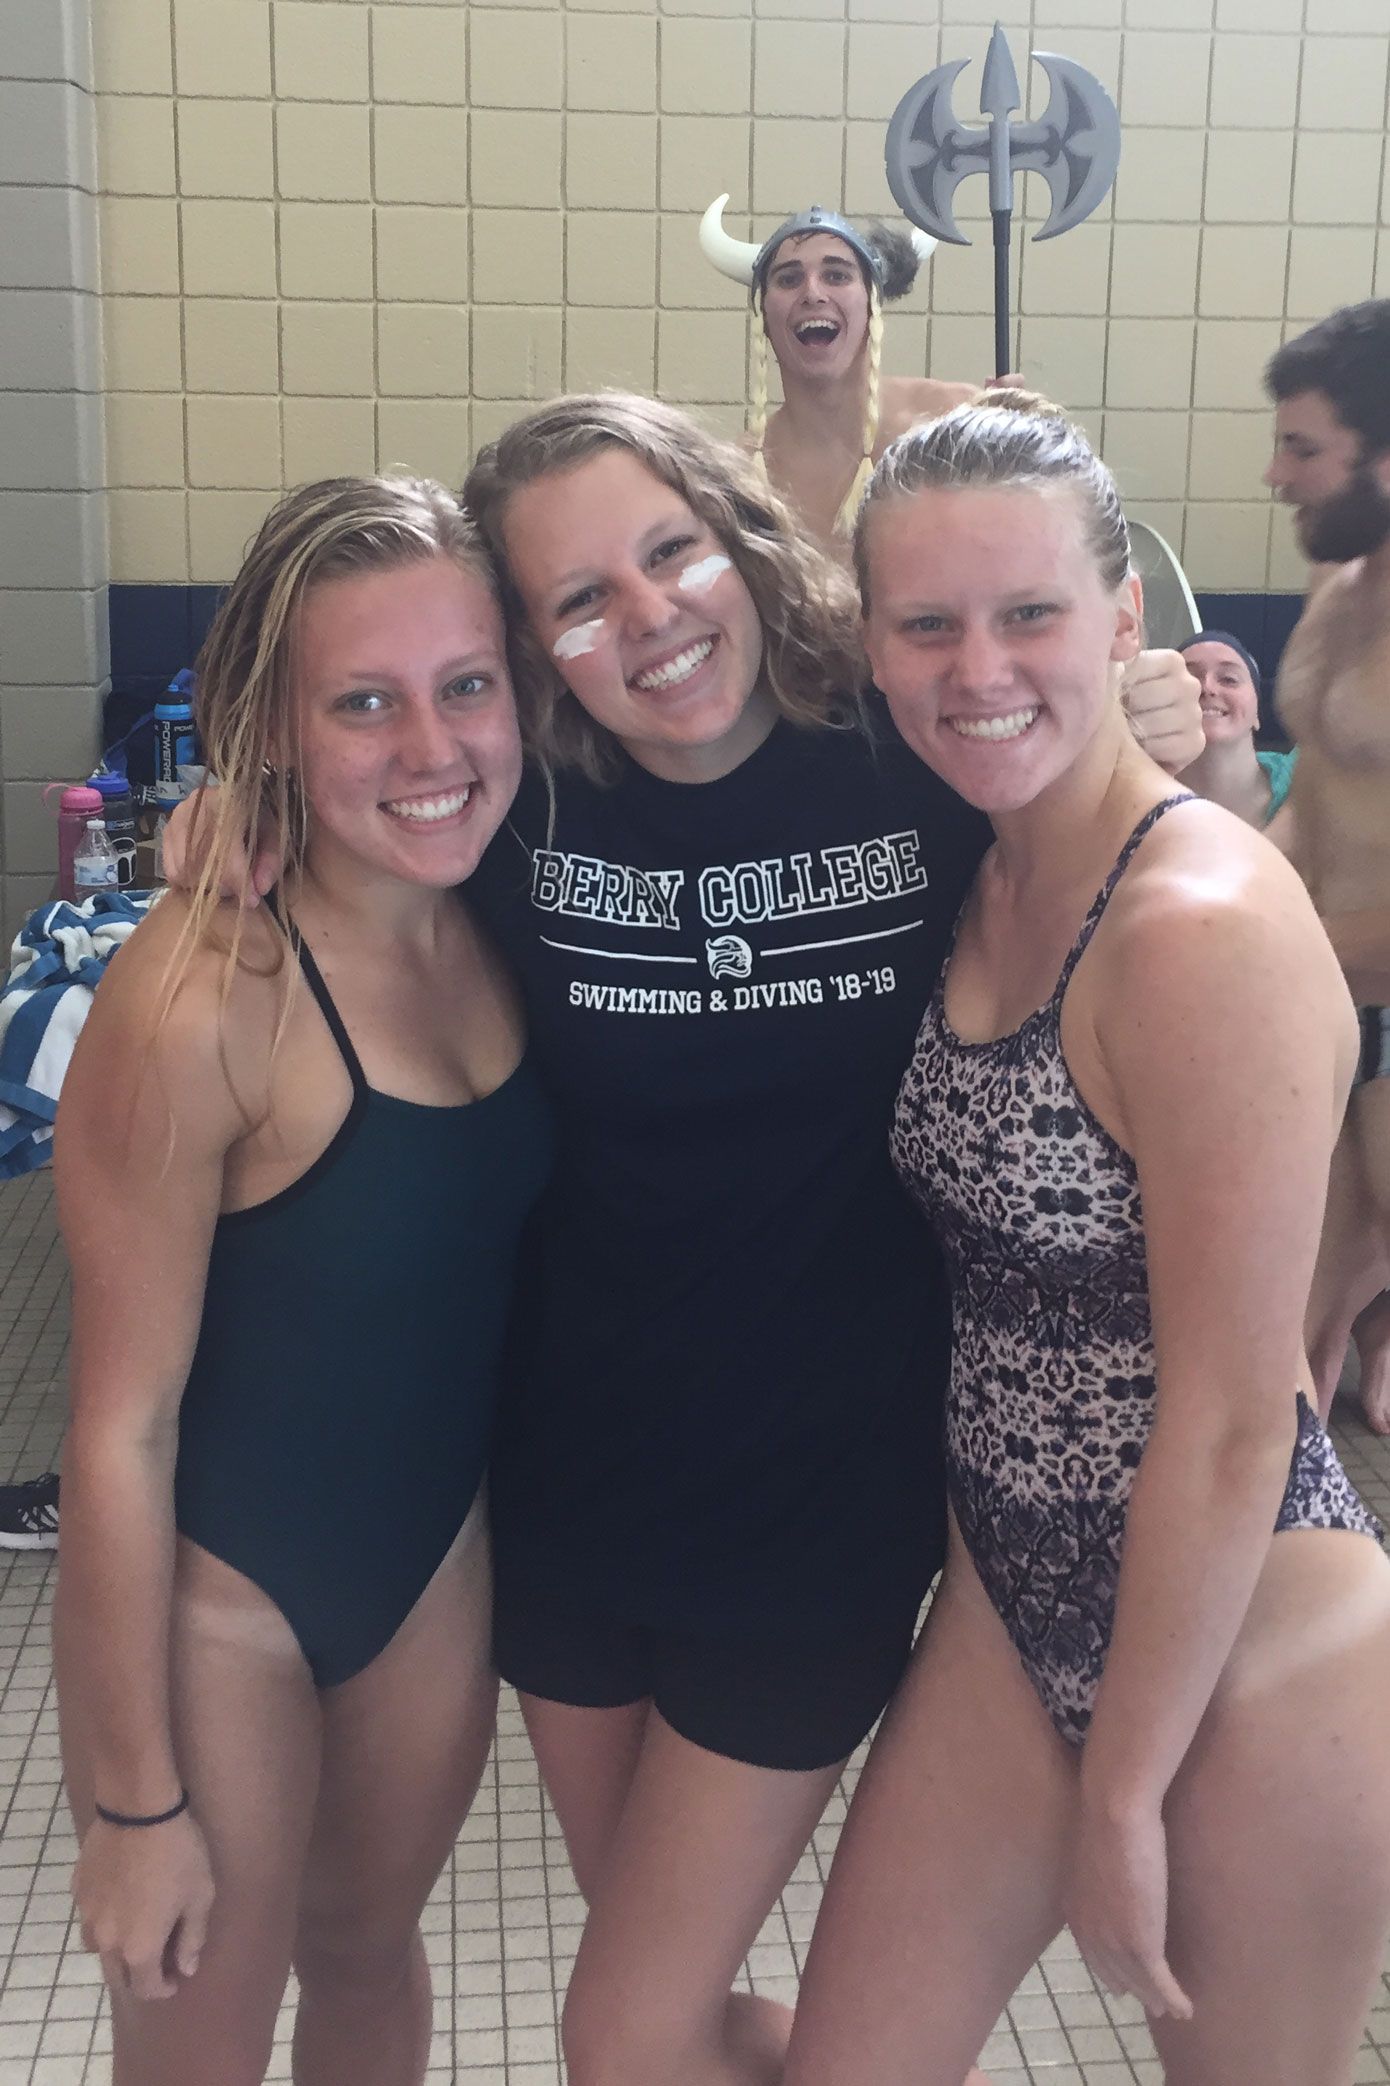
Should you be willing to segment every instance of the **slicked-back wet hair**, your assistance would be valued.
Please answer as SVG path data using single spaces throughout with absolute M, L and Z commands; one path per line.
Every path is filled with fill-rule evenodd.
M 875 508 L 926 489 L 1068 489 L 1077 498 L 1084 521 L 1086 541 L 1105 587 L 1118 590 L 1130 571 L 1129 535 L 1115 481 L 1082 432 L 1069 421 L 1062 409 L 1030 392 L 1001 388 L 907 432 L 890 446 L 877 465 L 859 511 L 854 536 L 854 564 L 865 614 L 870 606 L 869 524 Z

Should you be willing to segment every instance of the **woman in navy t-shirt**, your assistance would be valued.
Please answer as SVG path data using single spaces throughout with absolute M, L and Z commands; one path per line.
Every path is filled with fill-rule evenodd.
M 744 456 L 672 408 L 612 394 L 542 406 L 481 453 L 464 493 L 501 573 L 527 741 L 538 760 L 476 888 L 524 983 L 534 1047 L 558 1107 L 560 1159 L 528 1245 L 516 1351 L 492 1466 L 498 1666 L 514 1685 L 591 1914 L 565 2008 L 564 2039 L 572 2086 L 770 2082 L 780 2075 L 789 2015 L 727 1988 L 808 1841 L 845 1758 L 870 1729 L 903 1671 L 921 1602 L 943 1556 L 941 1402 L 950 1343 L 935 1249 L 891 1174 L 886 1137 L 893 1092 L 987 835 L 978 816 L 912 759 L 877 706 L 867 726 L 852 696 L 860 672 L 854 604 Z M 1140 701 L 1170 712 L 1174 685 L 1160 664 Z
M 914 764 L 887 725 L 871 736 L 854 705 L 858 638 L 844 582 L 793 532 L 749 460 L 662 405 L 608 396 L 544 406 L 481 454 L 464 493 L 503 574 L 529 741 L 541 758 L 486 866 L 483 906 L 524 982 L 537 1060 L 558 1106 L 558 1166 L 529 1241 L 512 1376 L 492 1467 L 498 1667 L 515 1687 L 591 1913 L 565 2012 L 565 2049 L 573 2082 L 774 2079 L 786 2040 L 786 2009 L 724 1992 L 810 1838 L 839 1771 L 897 1685 L 943 1544 L 940 1404 L 948 1350 L 947 1310 L 930 1240 L 891 1173 L 885 1136 L 894 1088 L 985 835 L 979 818 Z

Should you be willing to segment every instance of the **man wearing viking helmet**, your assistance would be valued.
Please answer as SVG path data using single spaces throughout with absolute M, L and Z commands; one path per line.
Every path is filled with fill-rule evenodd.
M 735 239 L 722 226 L 727 194 L 710 205 L 700 226 L 704 256 L 726 276 L 751 287 L 755 321 L 753 378 L 748 433 L 769 478 L 824 547 L 844 559 L 855 513 L 875 461 L 890 442 L 910 427 L 980 395 L 977 385 L 881 375 L 883 305 L 906 295 L 936 242 L 919 231 L 892 231 L 875 222 L 864 231 L 818 205 L 787 219 L 762 246 Z M 784 403 L 768 417 L 767 358 L 769 344 L 780 368 Z
M 747 434 L 769 480 L 825 550 L 847 564 L 854 519 L 874 464 L 890 443 L 914 425 L 981 397 L 985 388 L 965 383 L 881 376 L 883 305 L 906 294 L 936 241 L 917 230 L 896 233 L 876 223 L 864 231 L 817 205 L 785 221 L 760 248 L 723 231 L 724 194 L 706 210 L 699 229 L 702 251 L 721 272 L 751 288 L 755 317 L 753 382 Z M 1130 664 L 1122 693 L 1132 728 L 1157 761 L 1175 774 L 1203 751 L 1198 684 L 1176 652 L 1151 649 Z M 785 401 L 770 417 L 767 408 L 767 352 L 769 344 L 779 363 Z

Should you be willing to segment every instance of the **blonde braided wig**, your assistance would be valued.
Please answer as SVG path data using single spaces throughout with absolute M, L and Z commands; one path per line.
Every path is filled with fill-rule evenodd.
M 853 478 L 835 518 L 834 534 L 852 539 L 859 507 L 873 474 L 875 445 L 879 426 L 882 346 L 884 327 L 882 304 L 877 283 L 872 281 L 869 285 L 868 359 L 868 381 L 861 457 Z
M 754 313 L 752 379 L 747 430 L 752 439 L 755 464 L 764 484 L 769 483 L 764 451 L 768 414 L 768 340 L 761 296 L 754 302 Z

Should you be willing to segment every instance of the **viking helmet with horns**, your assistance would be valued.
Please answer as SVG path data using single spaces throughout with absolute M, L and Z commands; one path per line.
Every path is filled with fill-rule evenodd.
M 837 213 L 817 205 L 788 218 L 760 245 L 735 238 L 723 228 L 723 212 L 729 200 L 727 192 L 712 202 L 703 215 L 699 230 L 700 247 L 711 264 L 729 278 L 751 288 L 755 319 L 753 385 L 747 421 L 760 468 L 767 474 L 763 453 L 767 420 L 767 337 L 762 303 L 768 274 L 779 249 L 789 239 L 820 233 L 838 238 L 854 254 L 864 275 L 869 297 L 869 379 L 861 461 L 835 519 L 836 534 L 850 534 L 859 503 L 871 475 L 878 424 L 883 302 L 905 295 L 915 279 L 917 267 L 930 256 L 938 241 L 913 227 L 910 246 L 916 260 L 895 266 L 884 233 L 863 232 Z M 906 245 L 894 240 L 906 258 Z
M 699 232 L 701 250 L 714 267 L 731 279 L 752 288 L 760 298 L 773 257 L 786 239 L 820 233 L 836 236 L 854 252 L 867 276 L 888 299 L 905 294 L 912 282 L 890 287 L 886 256 L 871 238 L 837 213 L 817 204 L 788 218 L 761 245 L 737 239 L 724 229 L 722 218 L 730 197 L 726 193 L 713 201 L 702 217 Z M 919 265 L 931 255 L 938 241 L 914 227 L 911 231 L 911 242 Z

